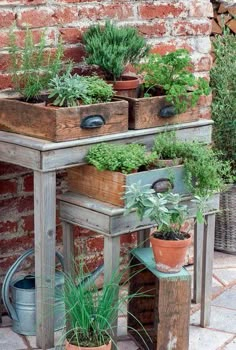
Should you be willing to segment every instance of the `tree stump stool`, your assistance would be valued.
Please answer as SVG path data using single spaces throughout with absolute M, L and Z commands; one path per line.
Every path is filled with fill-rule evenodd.
M 129 301 L 128 310 L 128 331 L 135 340 L 141 349 L 158 350 L 187 350 L 189 347 L 189 325 L 190 313 L 191 291 L 191 278 L 188 272 L 184 269 L 175 274 L 168 274 L 157 271 L 152 250 L 151 248 L 139 248 L 131 251 L 129 293 L 132 294 L 138 293 L 138 296 Z

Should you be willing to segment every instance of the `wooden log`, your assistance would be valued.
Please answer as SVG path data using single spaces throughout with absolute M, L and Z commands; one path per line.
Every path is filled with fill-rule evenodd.
M 51 108 L 41 104 L 32 104 L 13 99 L 0 99 L 0 130 L 8 131 L 16 133 L 35 137 L 57 142 L 97 136 L 108 134 L 123 132 L 128 130 L 128 102 L 120 100 L 115 100 L 111 102 L 89 105 L 83 105 L 76 107 L 71 107 Z M 89 129 L 85 129 L 80 126 L 82 122 L 87 116 L 100 115 L 104 120 L 104 126 Z
M 188 350 L 190 305 L 191 291 L 190 292 L 191 280 L 190 276 L 183 268 L 179 274 L 166 274 L 158 272 L 155 268 L 155 264 L 152 259 L 153 255 L 151 249 L 144 248 L 133 250 L 131 257 L 131 261 L 129 293 L 134 295 L 138 291 L 139 295 L 130 301 L 128 305 L 128 331 L 142 348 L 146 348 L 143 341 L 139 335 L 130 328 L 138 329 L 142 336 L 145 334 L 144 330 L 137 320 L 141 322 L 150 338 L 144 336 L 144 340 L 147 342 L 149 350 L 173 349 L 178 350 Z M 140 270 L 142 275 L 147 273 L 149 278 L 149 287 L 152 292 L 151 295 L 147 290 L 143 291 L 142 281 L 137 270 L 137 265 Z
M 125 195 L 125 187 L 140 181 L 142 185 L 150 184 L 150 186 L 156 181 L 163 178 L 168 179 L 173 183 L 173 192 L 183 194 L 188 192 L 185 184 L 184 183 L 184 169 L 183 165 L 145 171 L 129 174 L 127 175 L 119 172 L 105 171 L 99 171 L 94 166 L 88 165 L 84 165 L 68 169 L 68 185 L 70 191 L 75 192 L 109 203 L 124 207 L 125 201 L 122 197 Z
M 224 14 L 226 15 L 218 15 L 217 17 L 217 21 L 220 27 L 223 28 L 227 22 L 229 22 L 232 18 L 233 17 L 228 14 Z
M 218 11 L 219 14 L 224 13 L 226 13 L 228 10 L 229 9 L 222 4 L 220 4 Z
M 222 34 L 222 29 L 218 23 L 217 23 L 215 19 L 212 19 L 212 33 L 215 34 Z
M 229 27 L 234 34 L 236 34 L 236 19 L 234 19 L 230 20 L 227 24 L 226 23 L 227 27 Z
M 236 16 L 236 7 L 229 7 L 227 10 L 230 15 L 235 16 Z

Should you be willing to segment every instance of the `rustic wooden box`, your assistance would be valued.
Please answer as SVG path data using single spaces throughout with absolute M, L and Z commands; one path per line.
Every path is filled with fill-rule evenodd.
M 151 248 L 140 248 L 133 251 L 131 255 L 130 270 L 129 293 L 132 294 L 139 293 L 139 296 L 130 300 L 128 306 L 128 331 L 136 341 L 140 349 L 147 349 L 144 345 L 144 343 L 140 336 L 141 335 L 148 346 L 149 350 L 162 350 L 167 349 L 184 350 L 188 350 L 189 346 L 189 330 L 190 312 L 191 290 L 191 278 L 187 271 L 183 268 L 179 273 L 173 274 L 164 274 L 156 270 L 153 254 Z M 138 331 L 139 335 L 131 329 Z
M 197 105 L 193 108 L 188 109 L 185 113 L 183 113 L 170 117 L 160 117 L 160 109 L 169 104 L 166 100 L 165 96 L 161 96 L 144 98 L 139 98 L 121 97 L 125 100 L 129 102 L 129 129 L 141 129 L 167 125 L 191 122 L 198 120 L 201 116 L 205 109 L 211 105 L 212 97 L 211 95 L 207 96 L 202 96 L 199 100 Z
M 126 191 L 125 187 L 140 181 L 142 185 L 150 184 L 150 186 L 157 181 L 161 179 L 170 179 L 173 184 L 173 192 L 183 194 L 188 193 L 184 180 L 184 167 L 181 165 L 165 168 L 157 169 L 129 174 L 127 175 L 119 172 L 105 171 L 100 171 L 91 165 L 83 165 L 68 169 L 68 182 L 70 191 L 75 192 L 109 203 L 119 206 L 124 206 L 125 202 L 122 198 Z
M 112 102 L 89 105 L 83 105 L 76 107 L 61 108 L 51 107 L 47 107 L 43 104 L 32 104 L 13 99 L 0 99 L 0 130 L 12 132 L 52 141 L 56 142 L 61 141 L 65 141 L 103 135 L 128 131 L 128 102 L 116 99 Z M 84 118 L 93 115 L 101 115 L 105 121 L 104 125 L 98 128 L 88 129 L 81 128 L 81 123 Z

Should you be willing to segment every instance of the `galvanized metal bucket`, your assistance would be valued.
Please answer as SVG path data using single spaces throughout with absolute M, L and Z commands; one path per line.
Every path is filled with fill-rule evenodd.
M 36 324 L 35 281 L 35 276 L 33 275 L 20 276 L 13 280 L 12 279 L 20 264 L 29 256 L 34 253 L 34 248 L 26 251 L 23 255 L 18 258 L 8 271 L 5 277 L 2 288 L 2 296 L 3 302 L 12 320 L 12 328 L 17 333 L 25 335 L 36 335 Z M 64 327 L 65 323 L 65 308 L 61 297 L 64 283 L 64 277 L 62 272 L 55 272 L 55 280 L 54 323 L 54 329 L 58 330 Z M 63 267 L 63 256 L 57 251 L 55 254 Z M 48 301 L 49 307 L 50 309 L 50 301 Z M 41 317 L 48 317 L 45 315 Z M 10 293 L 11 295 L 11 301 L 10 298 Z

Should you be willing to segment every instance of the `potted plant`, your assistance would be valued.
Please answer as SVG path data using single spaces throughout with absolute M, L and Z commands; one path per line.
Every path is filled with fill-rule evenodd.
M 231 162 L 232 170 L 235 174 L 236 166 L 236 79 L 236 38 L 228 29 L 224 29 L 223 35 L 214 37 L 213 48 L 215 61 L 210 73 L 210 83 L 213 91 L 212 118 L 214 120 L 213 133 L 213 139 L 215 147 L 221 152 L 222 158 Z M 215 245 L 215 249 L 229 253 L 236 254 L 236 226 L 235 228 L 236 216 L 235 206 L 236 200 L 236 186 L 234 177 L 234 184 L 221 194 L 220 199 L 220 211 L 216 217 Z
M 20 98 L 16 99 L 0 99 L 0 129 L 45 139 L 52 141 L 63 141 L 125 131 L 128 129 L 128 102 L 113 99 L 114 92 L 111 86 L 98 77 L 94 76 L 90 77 L 82 77 L 78 75 L 71 76 L 72 63 L 65 65 L 65 73 L 62 69 L 62 55 L 60 45 L 54 57 L 49 56 L 45 63 L 45 41 L 42 35 L 39 46 L 34 46 L 32 38 L 32 33 L 28 31 L 25 41 L 25 46 L 22 52 L 22 58 L 19 60 L 19 49 L 14 42 L 11 45 L 10 53 L 12 58 L 13 78 L 13 82 L 16 89 L 20 94 Z
M 94 276 L 88 277 L 86 271 L 89 271 L 81 259 L 77 268 L 77 273 L 72 276 L 67 274 L 65 277 L 63 298 L 65 305 L 67 325 L 65 333 L 62 340 L 65 345 L 65 350 L 110 350 L 112 344 L 118 349 L 113 339 L 114 333 L 114 329 L 117 323 L 118 312 L 122 314 L 122 305 L 138 295 L 145 295 L 140 293 L 130 294 L 122 293 L 119 297 L 119 288 L 125 286 L 133 276 L 125 277 L 126 269 L 123 272 L 115 271 L 109 280 L 104 282 L 101 288 L 96 285 Z M 144 331 L 147 336 L 146 332 L 139 321 L 137 321 Z
M 147 62 L 140 64 L 138 67 L 139 72 L 143 74 L 143 84 L 139 94 L 138 98 L 126 98 L 129 103 L 129 126 L 133 129 L 149 128 L 163 125 L 187 122 L 198 120 L 201 113 L 201 108 L 210 106 L 211 102 L 211 96 L 203 98 L 203 95 L 209 95 L 210 91 L 208 82 L 202 78 L 196 78 L 192 72 L 191 57 L 187 50 L 180 49 L 162 56 L 158 54 L 150 54 L 147 59 Z
M 162 272 L 167 273 L 174 273 L 179 272 L 183 265 L 187 249 L 191 242 L 191 236 L 187 233 L 181 232 L 181 227 L 186 220 L 187 212 L 187 206 L 180 204 L 181 196 L 178 194 L 174 194 L 169 192 L 165 193 L 157 193 L 152 189 L 147 186 L 142 186 L 138 183 L 128 186 L 125 196 L 126 202 L 126 213 L 128 213 L 134 209 L 136 209 L 136 213 L 139 219 L 148 218 L 157 225 L 157 231 L 152 234 L 150 238 L 157 269 Z
M 137 29 L 132 27 L 124 26 L 119 27 L 109 21 L 107 21 L 104 26 L 98 25 L 91 26 L 83 35 L 83 41 L 87 55 L 86 62 L 91 65 L 96 65 L 101 68 L 107 81 L 113 83 L 114 89 L 118 95 L 136 96 L 136 91 L 139 84 L 138 78 L 136 77 L 124 75 L 125 68 L 129 65 L 133 65 L 139 63 L 142 58 L 146 56 L 150 48 L 143 37 L 139 35 Z

